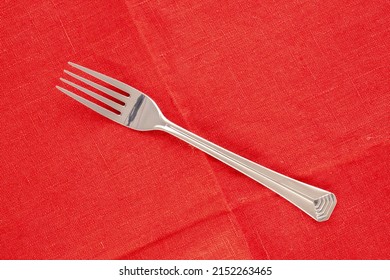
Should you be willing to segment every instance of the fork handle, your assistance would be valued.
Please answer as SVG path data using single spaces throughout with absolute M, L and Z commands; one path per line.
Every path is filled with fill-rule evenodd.
M 177 125 L 166 119 L 165 124 L 157 127 L 157 129 L 162 130 L 188 143 L 239 171 L 273 191 L 289 201 L 317 221 L 324 221 L 328 220 L 336 204 L 336 198 L 334 194 L 324 190 L 299 181 L 276 172 L 251 161 L 225 149 Z

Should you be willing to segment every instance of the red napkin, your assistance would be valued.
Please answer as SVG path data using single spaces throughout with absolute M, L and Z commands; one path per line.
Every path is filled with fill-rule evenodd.
M 390 7 L 387 1 L 232 1 L 57 1 L 30 1 L 1 3 L 0 81 L 2 106 L 0 158 L 0 259 L 389 259 L 389 206 L 390 40 Z M 160 132 L 143 133 L 129 130 L 98 115 L 56 90 L 69 60 L 99 71 L 130 84 L 152 97 L 170 120 L 232 151 L 279 172 L 335 193 L 339 204 L 328 222 L 318 223 L 279 196 L 232 169 L 167 134 Z

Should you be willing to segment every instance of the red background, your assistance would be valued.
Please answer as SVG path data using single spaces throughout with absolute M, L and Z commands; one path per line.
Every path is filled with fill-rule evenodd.
M 149 0 L 91 1 L 30 0 L 26 1 L 2 1 L 0 8 L 1 113 L 0 182 L 0 259 L 389 259 L 389 207 L 390 37 L 390 1 L 303 1 L 275 0 L 259 1 L 153 1 Z M 318 223 L 266 188 L 182 142 L 162 132 L 143 133 L 129 130 L 98 115 L 56 90 L 68 61 L 73 61 L 121 80 L 143 91 L 154 99 L 168 118 L 182 126 L 243 156 L 287 175 L 335 193 L 339 203 L 329 221 Z

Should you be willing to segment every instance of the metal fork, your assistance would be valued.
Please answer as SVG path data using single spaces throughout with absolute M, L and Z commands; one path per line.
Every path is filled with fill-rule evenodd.
M 81 91 L 115 110 L 109 110 L 74 93 L 60 86 L 56 86 L 57 89 L 100 114 L 124 126 L 140 131 L 160 130 L 168 133 L 182 140 L 212 156 L 260 183 L 281 196 L 302 210 L 317 221 L 323 221 L 328 220 L 336 204 L 336 199 L 335 194 L 288 177 L 264 167 L 240 156 L 202 138 L 173 123 L 166 118 L 152 99 L 138 90 L 124 83 L 105 75 L 69 61 L 69 65 L 101 81 L 117 89 L 116 91 L 97 83 L 66 70 L 63 71 L 70 76 L 111 97 L 119 102 L 114 101 L 61 77 L 61 81 L 76 89 Z M 121 91 L 127 93 L 129 97 L 119 93 L 117 91 Z

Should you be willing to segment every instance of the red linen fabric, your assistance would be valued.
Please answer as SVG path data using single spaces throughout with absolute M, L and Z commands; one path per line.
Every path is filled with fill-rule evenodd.
M 1 118 L 0 173 L 0 259 L 389 259 L 389 207 L 390 37 L 390 5 L 388 1 L 336 0 L 314 1 L 210 1 L 155 1 L 145 0 L 91 1 L 28 0 L 24 1 L 3 1 L 0 5 Z M 339 204 L 328 222 L 318 223 L 278 196 L 257 183 L 184 143 L 162 132 L 143 133 L 129 130 L 98 115 L 54 89 L 67 66 L 67 60 L 79 63 L 123 81 L 143 91 L 154 99 L 169 119 L 198 134 L 249 159 L 287 175 L 335 193 Z

